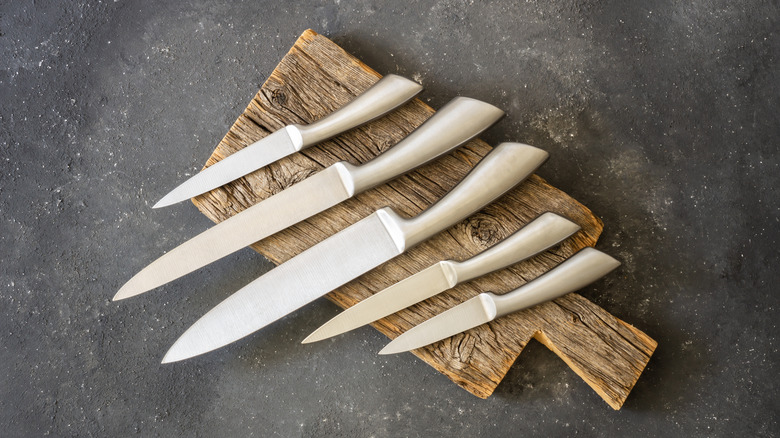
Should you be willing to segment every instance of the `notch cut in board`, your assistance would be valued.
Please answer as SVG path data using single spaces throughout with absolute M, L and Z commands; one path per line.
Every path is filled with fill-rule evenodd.
M 527 343 L 534 337 L 556 353 L 615 410 L 622 406 L 657 345 L 650 337 L 574 292 L 556 300 L 504 317 L 412 353 L 471 393 L 483 399 L 491 395 Z M 457 287 L 372 324 L 375 329 L 392 338 L 427 319 L 486 290 L 504 294 L 549 270 L 583 247 L 595 245 L 604 224 L 584 206 L 536 175 L 471 217 L 327 295 L 326 297 L 344 309 L 379 291 L 443 259 L 464 260 L 492 246 L 548 210 L 577 222 L 583 229 L 558 246 L 531 259 Z M 207 161 L 208 166 L 290 123 L 311 123 L 342 106 L 380 79 L 380 75 L 325 37 L 307 29 L 288 52 Z M 210 219 L 217 223 L 343 159 L 357 165 L 367 161 L 400 141 L 435 112 L 417 98 L 387 116 L 281 160 L 214 191 L 195 198 L 193 202 Z M 388 183 L 368 191 L 259 242 L 251 247 L 277 265 L 381 208 L 389 205 L 403 215 L 414 216 L 447 193 L 492 147 L 477 138 L 447 155 Z

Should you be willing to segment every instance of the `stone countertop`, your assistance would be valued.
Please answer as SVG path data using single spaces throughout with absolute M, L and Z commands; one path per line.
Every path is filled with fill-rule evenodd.
M 656 1 L 637 3 L 423 1 L 406 3 L 356 0 L 308 5 L 268 1 L 218 4 L 203 2 L 7 2 L 0 5 L 0 372 L 0 421 L 4 436 L 101 436 L 137 434 L 141 436 L 493 436 L 526 434 L 546 436 L 774 436 L 780 433 L 776 417 L 778 360 L 776 323 L 780 202 L 778 4 L 707 1 L 674 5 Z M 606 224 L 598 247 L 624 262 L 612 278 L 581 291 L 584 296 L 659 341 L 659 347 L 621 411 L 613 411 L 554 354 L 532 341 L 492 397 L 483 401 L 467 393 L 409 354 L 377 356 L 387 339 L 368 327 L 306 347 L 298 342 L 338 311 L 324 298 L 266 328 L 263 333 L 194 360 L 161 366 L 162 354 L 191 323 L 224 298 L 272 266 L 249 248 L 140 298 L 114 303 L 109 300 L 122 284 L 149 261 L 212 224 L 189 203 L 152 211 L 151 205 L 183 179 L 195 173 L 298 35 L 308 27 L 321 32 L 380 72 L 411 77 L 426 86 L 421 98 L 437 109 L 458 93 L 490 102 L 506 110 L 507 117 L 481 137 L 490 143 L 522 140 L 552 153 L 539 174 L 592 209 Z

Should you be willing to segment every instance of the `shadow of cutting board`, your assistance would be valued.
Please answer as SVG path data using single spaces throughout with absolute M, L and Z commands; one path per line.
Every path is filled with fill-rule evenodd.
M 473 394 L 486 399 L 494 390 L 527 343 L 534 337 L 556 353 L 613 408 L 619 410 L 657 345 L 654 340 L 579 295 L 570 295 L 500 319 L 415 351 L 415 355 Z M 419 323 L 483 291 L 508 292 L 552 268 L 583 247 L 594 245 L 602 230 L 602 222 L 584 206 L 535 175 L 475 215 L 327 295 L 337 306 L 347 307 L 439 261 L 447 259 L 464 260 L 492 246 L 544 212 L 554 211 L 580 224 L 583 230 L 558 246 L 527 261 L 457 287 L 372 324 L 391 339 Z M 341 107 L 378 80 L 380 75 L 325 37 L 307 29 L 289 51 L 209 158 L 208 166 L 290 123 L 310 123 Z M 272 164 L 230 184 L 194 199 L 195 206 L 217 223 L 342 159 L 359 165 L 395 145 L 435 112 L 421 100 L 414 100 L 385 117 Z M 443 158 L 347 201 L 253 245 L 254 249 L 278 265 L 386 205 L 405 215 L 414 216 L 447 193 L 492 147 L 475 139 Z

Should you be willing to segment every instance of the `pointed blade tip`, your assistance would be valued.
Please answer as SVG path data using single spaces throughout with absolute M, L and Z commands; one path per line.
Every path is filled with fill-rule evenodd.
M 181 339 L 185 337 L 186 333 L 185 333 L 171 346 L 162 359 L 161 364 L 164 364 L 181 361 L 195 356 L 196 355 L 187 355 L 183 353 L 180 344 Z
M 181 200 L 175 199 L 171 199 L 171 193 L 169 193 L 162 198 L 156 203 L 152 206 L 152 209 L 164 208 L 165 207 L 172 205 L 176 203 L 181 202 Z
M 328 333 L 327 327 L 328 327 L 330 321 L 324 324 L 315 330 L 306 337 L 301 343 L 304 344 L 312 343 L 324 340 L 340 334 L 344 332 Z
M 170 349 L 166 354 L 161 361 L 161 364 L 166 364 L 178 361 L 178 359 L 174 359 L 170 357 Z
M 418 345 L 414 345 L 414 340 L 410 340 L 408 336 L 404 333 L 394 339 L 386 345 L 383 349 L 377 353 L 381 355 L 385 355 L 396 354 L 406 352 L 422 347 L 429 344 Z
M 379 355 L 388 355 L 395 354 L 407 351 L 409 351 L 410 350 L 405 350 L 399 349 L 394 346 L 393 345 L 394 342 L 390 342 L 390 343 L 386 345 L 383 349 L 378 352 Z
M 113 297 L 112 300 L 114 302 L 122 300 L 130 297 L 131 295 L 127 294 L 123 286 Z
M 324 325 L 311 333 L 305 338 L 300 342 L 303 344 L 307 344 L 321 341 L 333 337 L 339 333 L 331 334 L 327 334 L 321 329 L 326 326 Z
M 112 301 L 118 301 L 122 300 L 138 295 L 147 291 L 148 290 L 140 290 L 132 286 L 132 278 L 122 286 L 117 292 L 112 299 Z

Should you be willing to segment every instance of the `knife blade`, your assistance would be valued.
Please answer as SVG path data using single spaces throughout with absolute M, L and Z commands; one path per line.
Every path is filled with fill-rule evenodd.
M 181 360 L 205 353 L 243 338 L 379 265 L 393 258 L 435 234 L 461 221 L 521 182 L 546 160 L 548 154 L 540 149 L 517 143 L 503 143 L 490 152 L 463 180 L 445 196 L 422 213 L 410 219 L 402 218 L 390 208 L 383 208 L 351 226 L 315 245 L 258 278 L 223 301 L 196 322 L 175 342 L 163 359 L 163 363 Z
M 301 342 L 308 343 L 319 341 L 355 329 L 401 310 L 453 287 L 460 283 L 466 282 L 525 260 L 559 243 L 579 230 L 580 226 L 554 213 L 547 212 L 499 243 L 477 255 L 463 262 L 448 260 L 435 264 L 365 299 L 341 313 L 324 324 Z
M 295 124 L 286 126 L 203 170 L 178 186 L 156 203 L 153 208 L 165 207 L 196 196 L 214 189 L 263 167 L 284 157 L 321 142 L 380 117 L 408 101 L 423 90 L 421 84 L 393 74 L 384 77 L 347 104 L 316 122 L 306 125 Z
M 344 162 L 339 162 L 212 227 L 168 252 L 143 269 L 120 288 L 113 299 L 120 300 L 143 293 L 176 279 L 329 208 L 353 196 L 409 171 L 461 145 L 481 133 L 504 115 L 503 111 L 490 104 L 466 97 L 458 97 L 440 109 L 417 129 L 396 145 L 377 157 L 359 166 Z
M 578 290 L 599 279 L 619 266 L 621 262 L 593 248 L 585 248 L 558 266 L 534 280 L 507 294 L 497 295 L 489 292 L 480 294 L 408 330 L 384 347 L 378 354 L 393 354 L 416 349 L 447 338 L 514 312 L 540 304 Z

